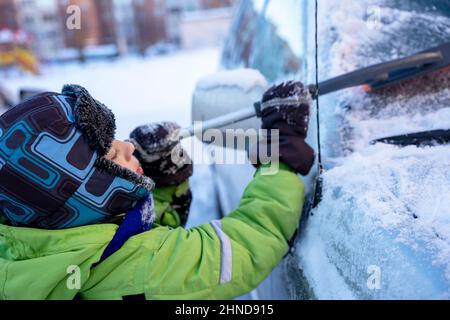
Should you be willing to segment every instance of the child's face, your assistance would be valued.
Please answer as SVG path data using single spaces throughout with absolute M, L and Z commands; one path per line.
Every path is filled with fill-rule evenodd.
M 127 142 L 120 141 L 118 140 L 114 140 L 111 148 L 105 158 L 119 165 L 136 173 L 140 176 L 143 174 L 143 170 L 139 162 L 133 154 L 135 150 L 134 144 Z

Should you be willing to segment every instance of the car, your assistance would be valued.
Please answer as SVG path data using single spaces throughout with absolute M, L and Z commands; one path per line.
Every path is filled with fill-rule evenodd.
M 14 96 L 10 91 L 0 85 L 0 114 L 11 108 L 17 104 L 16 98 Z M 18 97 L 19 101 L 22 101 L 31 97 L 38 94 L 42 93 L 42 90 L 30 88 L 20 88 L 18 93 Z
M 162 56 L 171 54 L 175 53 L 178 49 L 177 46 L 169 43 L 161 42 L 159 42 L 149 47 L 145 50 L 145 55 L 150 57 L 151 56 Z
M 361 87 L 340 91 L 320 98 L 319 124 L 312 115 L 308 142 L 317 150 L 320 142 L 324 164 L 322 199 L 314 209 L 311 204 L 316 190 L 317 169 L 304 179 L 307 189 L 307 201 L 294 245 L 282 262 L 259 288 L 244 298 L 262 299 L 450 299 L 450 155 L 448 146 L 433 143 L 427 146 L 406 145 L 401 147 L 373 141 L 385 137 L 434 130 L 450 130 L 450 73 L 441 71 L 403 82 L 396 86 L 370 93 Z M 450 41 L 450 1 L 404 1 L 392 0 L 338 1 L 327 0 L 318 2 L 319 78 L 323 80 L 370 65 L 406 56 Z M 272 83 L 295 78 L 309 84 L 315 84 L 315 3 L 298 0 L 270 1 L 241 1 L 235 14 L 229 36 L 223 52 L 222 65 L 226 70 L 244 67 L 257 69 Z M 221 212 L 228 212 L 237 207 L 242 194 L 255 169 L 249 165 L 213 165 L 214 179 Z M 317 132 L 319 125 L 321 130 L 319 143 Z M 230 150 L 226 152 L 246 152 Z
M 0 84 L 0 113 L 1 113 L 14 105 L 14 100 L 12 97 L 11 93 L 5 88 L 3 88 Z

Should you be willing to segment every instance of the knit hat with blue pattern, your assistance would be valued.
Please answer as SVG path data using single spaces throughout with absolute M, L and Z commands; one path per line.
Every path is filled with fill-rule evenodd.
M 141 204 L 139 211 L 144 229 L 148 229 L 154 219 L 151 193 L 154 183 L 149 177 L 141 176 L 110 161 L 104 157 L 111 147 L 116 128 L 114 115 L 108 108 L 96 100 L 82 87 L 74 85 L 65 85 L 61 94 L 53 93 L 43 93 L 26 100 L 0 116 L 0 211 L 11 225 L 47 229 L 61 229 L 81 226 L 104 222 L 118 215 L 128 212 L 144 199 L 147 199 L 145 205 Z

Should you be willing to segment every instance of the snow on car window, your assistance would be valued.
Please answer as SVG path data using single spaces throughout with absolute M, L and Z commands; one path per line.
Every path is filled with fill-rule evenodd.
M 303 62 L 301 53 L 303 44 L 302 37 L 302 22 L 300 18 L 302 11 L 301 1 L 297 0 L 288 1 L 248 1 L 242 2 L 237 13 L 232 26 L 230 36 L 225 46 L 222 63 L 227 69 L 242 67 L 257 69 L 271 82 L 283 80 L 289 76 L 301 74 Z
M 450 149 L 446 146 L 427 148 L 406 147 L 401 149 L 393 146 L 375 145 L 344 159 L 342 164 L 324 174 L 324 192 L 322 201 L 308 225 L 309 232 L 324 240 L 323 247 L 330 262 L 338 268 L 346 283 L 350 285 L 359 298 L 406 299 L 448 298 L 448 283 L 450 283 L 450 218 Z M 382 269 L 383 287 L 379 290 L 371 290 L 366 285 L 367 275 L 367 266 L 377 265 Z M 314 260 L 310 259 L 307 263 L 313 268 L 321 267 L 313 265 Z M 321 298 L 328 297 L 331 292 L 327 291 Z M 299 247 L 299 254 L 307 250 Z
M 262 13 L 267 5 L 267 3 L 271 0 L 254 0 L 252 1 L 251 1 L 256 12 Z
M 277 30 L 277 34 L 288 43 L 294 54 L 299 58 L 303 56 L 303 50 L 302 13 L 300 9 L 302 4 L 300 0 L 286 0 L 282 1 L 271 1 L 266 11 L 266 18 L 273 23 Z M 285 18 L 289 16 L 289 19 Z
M 321 97 L 322 150 L 327 170 L 323 177 L 324 191 L 321 203 L 308 219 L 297 250 L 300 267 L 318 299 L 349 297 L 366 299 L 448 299 L 450 295 L 450 150 L 447 146 L 418 147 L 412 146 L 402 148 L 384 144 L 370 145 L 373 139 L 409 133 L 450 128 L 450 73 L 438 72 L 406 81 L 394 87 L 377 91 L 367 91 L 362 88 L 353 88 Z M 341 1 L 319 0 L 319 55 L 320 77 L 323 80 L 373 64 L 411 55 L 450 41 L 450 3 L 446 1 L 410 1 L 388 0 Z M 368 283 L 372 267 L 378 268 L 381 275 L 381 286 L 374 290 Z M 314 61 L 314 34 L 310 32 L 308 61 Z M 308 70 L 308 77 L 312 83 L 315 75 L 314 70 Z M 308 27 L 313 28 L 314 19 L 310 19 Z M 310 8 L 307 16 L 312 16 L 315 12 Z
M 445 15 L 433 10 L 433 0 L 422 4 L 423 10 L 419 11 L 415 10 L 421 1 L 414 1 L 409 6 L 404 3 L 399 7 L 398 1 L 386 0 L 377 0 L 353 1 L 319 1 L 320 78 L 323 80 L 373 64 L 408 56 L 421 51 L 450 41 L 450 12 Z M 358 87 L 322 97 L 322 117 L 327 118 L 327 124 L 324 128 L 324 153 L 330 156 L 341 155 L 367 145 L 372 138 L 415 132 L 419 130 L 445 129 L 442 122 L 422 121 L 422 117 L 437 110 L 450 105 L 450 78 L 444 74 L 433 75 L 409 82 L 402 86 L 370 94 Z M 311 82 L 315 72 L 309 72 Z

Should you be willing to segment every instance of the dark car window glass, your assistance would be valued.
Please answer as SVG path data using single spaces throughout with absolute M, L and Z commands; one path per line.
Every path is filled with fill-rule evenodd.
M 302 68 L 303 43 L 302 36 L 302 21 L 301 16 L 302 0 L 275 1 L 261 0 L 254 1 L 246 1 L 239 9 L 232 27 L 232 31 L 225 48 L 223 56 L 223 65 L 228 68 L 247 67 L 260 70 L 271 82 L 290 74 L 298 74 Z

